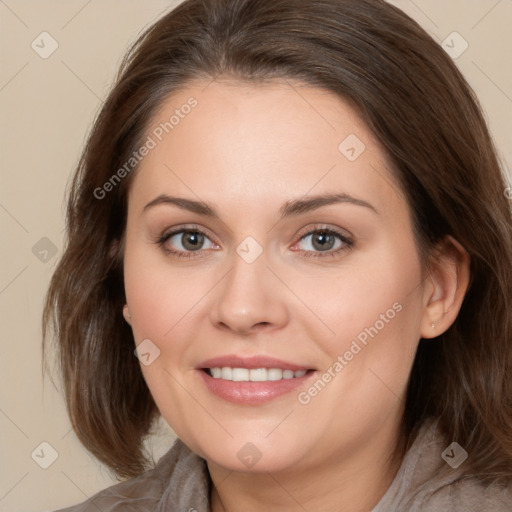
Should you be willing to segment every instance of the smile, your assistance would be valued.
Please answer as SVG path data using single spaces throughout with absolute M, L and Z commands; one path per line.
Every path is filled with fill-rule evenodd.
M 318 373 L 315 368 L 301 364 L 263 355 L 250 355 L 230 354 L 206 360 L 196 366 L 196 373 L 205 386 L 209 393 L 223 400 L 240 405 L 260 405 L 286 395 L 292 399 L 297 388 L 303 386 Z
M 290 379 L 303 377 L 306 373 L 306 370 L 292 371 L 294 370 L 275 368 L 251 368 L 253 369 L 234 367 L 215 367 L 213 368 L 207 368 L 205 371 L 211 376 L 216 379 L 239 382 L 257 382 L 278 381 L 284 379 Z

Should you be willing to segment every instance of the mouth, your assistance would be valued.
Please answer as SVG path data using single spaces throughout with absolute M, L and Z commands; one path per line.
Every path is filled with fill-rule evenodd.
M 287 369 L 275 368 L 255 368 L 253 369 L 237 367 L 214 367 L 203 369 L 207 374 L 215 379 L 219 379 L 236 382 L 271 382 L 286 379 L 294 379 L 303 377 L 309 371 L 315 370 L 301 370 L 295 371 Z
M 237 356 L 224 356 L 205 361 L 196 368 L 208 390 L 216 396 L 233 403 L 249 405 L 255 405 L 264 403 L 283 395 L 288 394 L 317 373 L 315 368 L 291 363 L 281 360 L 264 356 L 241 357 Z

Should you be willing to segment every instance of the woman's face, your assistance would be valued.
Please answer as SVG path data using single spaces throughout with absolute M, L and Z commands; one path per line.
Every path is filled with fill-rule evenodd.
M 397 434 L 409 372 L 421 332 L 425 305 L 423 275 L 414 239 L 409 207 L 391 173 L 382 147 L 352 108 L 332 93 L 286 81 L 259 86 L 218 81 L 196 82 L 167 100 L 148 127 L 140 165 L 130 188 L 124 264 L 127 307 L 145 378 L 162 416 L 189 447 L 214 464 L 239 471 L 273 471 L 311 467 L 333 458 L 344 460 L 366 451 L 369 461 L 377 448 Z

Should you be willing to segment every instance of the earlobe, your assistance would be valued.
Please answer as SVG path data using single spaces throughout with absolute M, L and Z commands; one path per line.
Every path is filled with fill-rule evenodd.
M 127 304 L 125 304 L 123 308 L 123 315 L 126 321 L 130 326 L 131 324 L 131 317 Z
M 424 292 L 424 310 L 421 325 L 421 338 L 434 338 L 446 331 L 454 322 L 460 310 L 466 292 L 469 285 L 470 275 L 470 256 L 460 243 L 451 236 L 447 236 L 438 248 L 436 256 L 432 262 Z

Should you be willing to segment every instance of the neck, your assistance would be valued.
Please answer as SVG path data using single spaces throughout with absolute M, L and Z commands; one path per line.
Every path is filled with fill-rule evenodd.
M 307 510 L 321 510 L 325 512 L 370 512 L 375 507 L 391 484 L 400 466 L 401 458 L 394 457 L 397 437 L 400 433 L 397 428 L 384 433 L 380 430 L 375 438 L 366 443 L 359 451 L 347 457 L 339 453 L 334 453 L 320 464 L 313 465 L 303 464 L 285 471 L 260 473 L 250 472 L 243 473 L 230 471 L 208 460 L 208 467 L 212 481 L 210 500 L 212 512 L 232 512 L 242 509 L 246 512 L 254 512 L 264 510 L 268 512 L 303 512 Z

